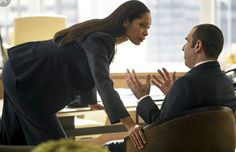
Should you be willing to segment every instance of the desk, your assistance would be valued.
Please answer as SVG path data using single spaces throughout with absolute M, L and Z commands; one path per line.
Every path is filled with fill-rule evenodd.
M 104 110 L 99 110 L 93 111 L 86 109 L 82 108 L 78 108 L 75 110 L 70 111 L 68 110 L 59 112 L 57 115 L 62 124 L 63 128 L 64 128 L 66 133 L 69 137 L 72 136 L 79 136 L 86 135 L 101 134 L 108 133 L 123 132 L 127 131 L 125 127 L 120 123 L 116 124 L 110 124 L 110 123 Z M 105 117 L 105 119 L 103 119 L 104 123 L 103 125 L 99 126 L 86 127 L 78 126 L 76 127 L 75 123 L 75 119 L 79 117 L 79 118 L 83 118 L 92 113 L 93 113 L 94 116 Z M 136 107 L 129 107 L 127 109 L 131 117 L 135 120 L 136 118 Z M 98 121 L 95 117 L 94 119 Z
M 68 137 L 82 136 L 87 135 L 103 134 L 114 133 L 122 133 L 120 132 L 126 133 L 126 128 L 120 123 L 111 125 L 104 110 L 91 111 L 90 108 L 86 107 L 88 108 L 77 108 L 71 109 L 65 108 L 57 113 L 57 115 Z M 134 96 L 130 91 L 128 88 L 128 90 L 124 89 L 119 89 L 117 90 L 120 95 L 123 102 L 131 116 L 136 122 L 143 122 L 139 118 L 136 113 L 137 100 Z M 100 121 L 104 124 L 90 127 L 83 127 L 79 126 L 79 127 L 75 125 L 75 119 L 78 118 L 83 118 L 91 113 L 95 113 L 95 115 L 97 115 L 101 117 L 105 117 Z M 162 103 L 162 101 L 161 100 L 165 97 L 162 95 L 152 95 L 155 93 L 150 93 L 154 99 L 157 99 L 157 104 L 159 107 Z M 0 112 L 2 112 L 1 108 L 2 108 L 3 103 L 4 102 L 0 101 Z M 98 118 L 92 118 L 89 120 L 99 121 Z M 156 94 L 155 90 L 154 91 Z
M 127 130 L 121 123 L 115 124 L 110 124 L 110 123 L 106 114 L 104 110 L 91 111 L 89 108 L 83 108 L 69 109 L 65 108 L 64 110 L 60 111 L 57 115 L 62 124 L 63 127 L 66 133 L 69 137 L 78 136 L 88 135 L 99 134 L 113 133 L 122 132 L 126 132 Z M 76 117 L 83 118 L 87 115 L 93 113 L 95 114 L 93 115 L 98 115 L 102 117 L 105 117 L 105 120 L 103 120 L 104 124 L 100 126 L 84 127 L 81 126 L 77 127 L 75 125 L 75 121 Z M 136 112 L 136 106 L 130 106 L 132 107 L 127 107 L 127 111 L 128 111 L 133 120 L 135 120 L 137 124 L 143 124 L 143 120 L 140 118 L 138 116 Z M 156 104 L 160 107 L 162 102 L 161 101 L 157 101 Z M 96 118 L 92 118 L 93 120 L 97 120 Z
M 70 108 L 65 108 L 57 114 L 58 117 L 61 122 L 64 129 L 68 136 L 79 136 L 86 135 L 101 134 L 119 132 L 125 132 L 127 131 L 125 127 L 120 123 L 111 125 L 109 121 L 106 113 L 102 110 L 92 111 L 88 108 L 76 108 L 68 109 Z M 136 113 L 137 101 L 136 97 L 133 94 L 130 89 L 122 88 L 115 89 L 119 94 L 127 110 L 132 118 L 139 124 L 140 122 L 143 123 L 142 119 L 138 117 Z M 151 89 L 150 94 L 155 101 L 158 106 L 161 106 L 164 96 L 160 90 L 156 87 L 151 86 Z M 75 124 L 76 118 L 81 118 L 86 120 L 87 115 L 93 115 L 88 118 L 88 126 L 84 125 L 84 121 L 81 120 L 81 123 Z M 91 121 L 98 121 L 93 123 L 91 128 L 90 123 L 91 125 Z M 98 101 L 102 101 L 99 95 L 98 96 Z M 97 123 L 99 125 L 94 125 Z

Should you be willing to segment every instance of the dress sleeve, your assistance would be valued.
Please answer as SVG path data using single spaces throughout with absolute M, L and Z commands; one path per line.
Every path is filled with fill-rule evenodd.
M 97 102 L 97 91 L 95 87 L 94 88 L 87 92 L 83 94 L 79 95 L 78 100 L 79 98 L 79 101 L 83 104 L 96 104 Z
M 111 123 L 116 123 L 120 121 L 120 119 L 129 116 L 129 115 L 123 103 L 120 98 L 119 94 L 115 91 L 113 86 L 113 82 L 110 78 L 109 69 L 110 59 L 113 53 L 115 43 L 114 38 L 110 35 L 105 33 L 99 32 L 95 32 L 97 33 L 93 33 L 88 36 L 84 43 L 84 48 L 88 59 L 89 65 L 95 85 L 100 95 L 105 108 L 105 110 L 108 116 Z

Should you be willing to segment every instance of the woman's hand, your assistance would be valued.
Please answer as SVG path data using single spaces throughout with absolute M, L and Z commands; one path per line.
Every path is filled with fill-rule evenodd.
M 126 117 L 121 119 L 120 120 L 125 127 L 127 128 L 129 134 L 129 138 L 130 137 L 134 147 L 137 147 L 138 149 L 142 149 L 144 146 L 146 142 L 145 137 L 143 133 L 143 132 L 142 128 L 138 125 L 136 125 L 136 124 L 130 116 Z
M 98 104 L 91 104 L 89 105 L 92 111 L 93 110 L 104 110 L 104 106 L 100 104 L 96 103 Z
M 136 148 L 140 149 L 144 148 L 144 146 L 146 143 L 145 136 L 144 136 L 142 127 L 138 126 L 140 125 L 135 125 L 134 127 L 129 129 L 128 134 L 129 132 L 129 137 L 130 137 L 134 147 L 138 147 Z
M 176 79 L 175 75 L 175 71 L 172 75 L 172 77 L 170 77 L 170 75 L 168 71 L 164 68 L 162 68 L 163 72 L 162 71 L 158 69 L 158 73 L 160 74 L 161 78 L 160 80 L 157 76 L 153 75 L 152 78 L 151 82 L 156 86 L 157 86 L 166 96 Z

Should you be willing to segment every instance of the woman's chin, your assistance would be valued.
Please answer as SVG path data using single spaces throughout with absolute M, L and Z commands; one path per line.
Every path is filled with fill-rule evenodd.
M 136 42 L 132 41 L 131 42 L 136 45 L 140 45 L 142 43 L 139 41 L 134 41 Z

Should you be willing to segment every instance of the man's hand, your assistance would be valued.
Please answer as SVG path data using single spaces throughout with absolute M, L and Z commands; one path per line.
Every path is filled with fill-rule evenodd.
M 156 86 L 157 86 L 166 96 L 172 86 L 176 79 L 175 75 L 175 71 L 172 76 L 171 78 L 170 75 L 166 69 L 164 68 L 162 68 L 163 72 L 162 71 L 158 69 L 158 73 L 160 74 L 161 78 L 160 80 L 157 76 L 153 75 L 152 78 L 151 82 Z
M 150 75 L 148 75 L 146 79 L 146 83 L 144 84 L 139 80 L 138 79 L 134 70 L 132 70 L 132 74 L 127 68 L 127 72 L 125 76 L 125 79 L 128 86 L 136 97 L 139 99 L 144 96 L 147 95 L 149 95 L 150 91 Z
M 98 104 L 91 104 L 89 105 L 92 111 L 93 110 L 103 110 L 104 109 L 104 105 L 103 107 L 102 105 L 97 103 Z

